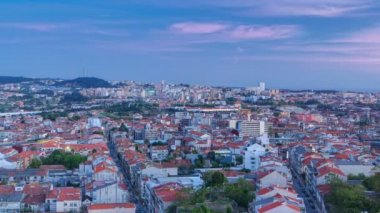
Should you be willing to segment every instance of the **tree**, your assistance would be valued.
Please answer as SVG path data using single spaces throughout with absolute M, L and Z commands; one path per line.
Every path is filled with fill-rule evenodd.
M 204 159 L 202 155 L 198 155 L 198 159 L 195 160 L 194 166 L 197 168 L 203 168 L 204 166 Z
M 39 168 L 42 164 L 41 160 L 40 160 L 36 158 L 32 159 L 32 160 L 29 166 L 31 168 Z
M 226 213 L 232 213 L 232 209 L 230 206 L 228 208 L 227 206 Z
M 89 99 L 78 92 L 76 91 L 71 94 L 68 94 L 63 97 L 61 101 L 61 103 L 82 103 L 88 101 Z
M 364 188 L 361 186 L 351 186 L 343 182 L 339 179 L 335 178 L 330 181 L 331 191 L 329 194 L 325 196 L 325 200 L 330 208 L 331 212 L 335 212 L 350 213 L 368 211 L 366 212 L 373 213 L 378 212 L 380 206 L 378 203 L 364 195 Z
M 225 99 L 227 105 L 232 105 L 236 103 L 237 99 L 233 97 L 230 97 Z
M 223 173 L 219 171 L 215 171 L 213 172 L 207 172 L 203 174 L 203 177 L 202 177 L 205 182 L 206 187 L 210 187 L 221 186 L 226 182 L 226 179 Z
M 192 209 L 191 213 L 211 213 L 210 209 L 208 209 L 203 203 L 202 205 L 193 209 Z
M 229 212 L 227 213 L 233 212 L 233 207 L 236 203 L 241 208 L 247 209 L 248 205 L 254 198 L 254 186 L 250 182 L 240 179 L 237 183 L 233 184 L 226 183 L 226 180 L 222 172 L 218 171 L 205 172 L 202 177 L 206 185 L 200 189 L 196 190 L 190 189 L 182 189 L 177 195 L 177 200 L 168 212 Z M 208 207 L 203 209 L 202 206 Z
M 364 178 L 363 184 L 367 189 L 373 191 L 380 192 L 380 174 L 376 174 L 376 175 L 369 177 L 365 179 Z
M 238 156 L 237 155 L 235 159 L 236 161 L 237 166 L 238 165 L 243 164 L 243 156 L 239 155 Z
M 233 200 L 240 206 L 245 207 L 243 208 L 248 208 L 249 203 L 254 199 L 254 193 L 253 195 L 254 188 L 253 184 L 241 178 L 236 184 L 230 184 L 226 185 L 226 189 L 225 190 L 226 196 L 232 200 Z
M 363 173 L 359 173 L 358 175 L 349 174 L 348 177 L 349 180 L 365 180 L 366 178 L 366 177 Z
M 122 123 L 119 128 L 119 131 L 124 132 L 128 132 L 128 129 L 124 123 Z
M 208 153 L 207 156 L 210 160 L 215 160 L 215 152 L 212 151 Z
M 71 121 L 77 121 L 81 119 L 82 118 L 78 115 L 74 115 L 68 119 Z
M 59 150 L 54 150 L 52 154 L 45 158 L 41 158 L 43 159 L 41 160 L 43 165 L 64 165 L 66 168 L 71 170 L 75 168 L 78 168 L 81 163 L 87 160 L 87 158 L 78 154 L 74 154 L 70 152 L 66 152 Z
M 53 112 L 43 112 L 40 114 L 43 118 L 45 120 L 49 120 L 54 121 L 59 117 L 65 117 L 67 116 L 67 112 L 62 112 L 57 111 Z

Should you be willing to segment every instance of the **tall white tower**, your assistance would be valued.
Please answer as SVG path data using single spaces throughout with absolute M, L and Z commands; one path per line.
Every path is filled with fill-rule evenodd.
M 259 84 L 259 88 L 261 92 L 264 91 L 265 91 L 265 82 L 260 82 Z

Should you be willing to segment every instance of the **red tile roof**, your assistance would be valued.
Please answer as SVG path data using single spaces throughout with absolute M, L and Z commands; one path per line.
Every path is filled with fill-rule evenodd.
M 345 176 L 345 175 L 340 169 L 331 167 L 329 166 L 325 166 L 319 169 L 318 170 L 318 177 L 320 177 L 330 173 L 336 174 L 341 176 Z
M 88 210 L 96 210 L 107 209 L 111 209 L 128 208 L 136 208 L 134 203 L 109 203 L 107 204 L 93 204 L 88 207 Z
M 15 192 L 15 187 L 12 185 L 0 185 L 0 194 L 11 194 Z
M 177 196 L 180 191 L 181 190 L 183 189 L 182 185 L 181 185 L 177 183 L 165 183 L 167 184 L 160 185 L 155 187 L 154 190 L 155 193 L 158 198 L 165 202 L 173 202 L 177 200 L 178 196 Z
M 79 188 L 69 187 L 61 187 L 59 188 L 55 188 L 48 193 L 47 198 L 50 199 L 56 199 L 59 201 L 64 201 L 77 200 L 81 200 L 81 192 Z
M 258 213 L 264 213 L 281 206 L 284 205 L 296 211 L 301 212 L 301 209 L 297 206 L 289 204 L 284 201 L 283 202 L 279 201 L 275 201 L 277 202 L 274 202 L 259 209 L 258 208 Z

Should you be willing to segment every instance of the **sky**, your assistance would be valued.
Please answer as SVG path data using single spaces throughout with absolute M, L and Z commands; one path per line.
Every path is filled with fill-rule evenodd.
M 87 76 L 93 76 L 111 80 L 133 80 L 141 82 L 158 82 L 162 80 L 168 82 L 220 86 L 254 86 L 263 80 L 269 88 L 309 89 L 370 90 L 380 91 L 380 0 L 374 0 L 78 0 L 0 0 L 0 75 L 35 77 L 68 78 Z

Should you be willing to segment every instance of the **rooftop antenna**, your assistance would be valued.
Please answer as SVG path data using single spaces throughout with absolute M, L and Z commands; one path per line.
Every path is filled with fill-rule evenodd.
M 83 77 L 86 77 L 86 71 L 85 64 L 83 61 L 82 64 L 83 62 L 82 67 L 82 71 L 83 73 L 82 72 Z

